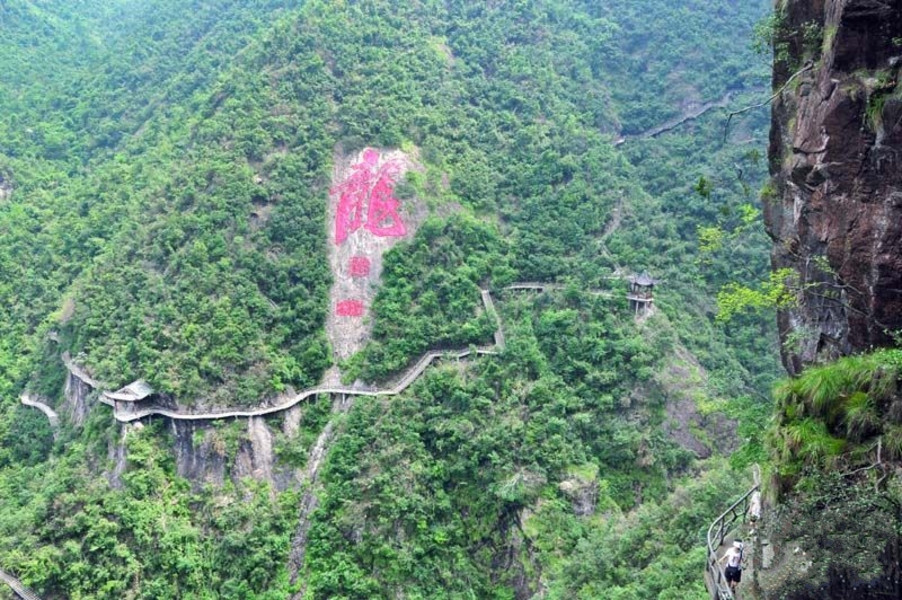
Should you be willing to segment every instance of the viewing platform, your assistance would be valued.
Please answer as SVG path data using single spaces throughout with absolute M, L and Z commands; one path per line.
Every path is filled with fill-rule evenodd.
M 653 278 L 645 271 L 639 275 L 628 276 L 629 288 L 627 295 L 630 310 L 637 316 L 643 315 L 650 311 L 654 301 L 653 294 L 654 286 L 661 283 L 661 281 Z

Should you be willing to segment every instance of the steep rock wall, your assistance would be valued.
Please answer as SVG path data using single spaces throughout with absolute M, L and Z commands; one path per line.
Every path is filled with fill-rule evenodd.
M 794 376 L 811 364 L 892 343 L 902 328 L 902 40 L 902 0 L 776 0 L 774 89 L 779 91 L 773 106 L 769 156 L 773 188 L 763 193 L 765 221 L 773 242 L 773 269 L 789 268 L 799 276 L 793 284 L 798 302 L 778 314 L 784 366 Z M 851 479 L 828 489 L 825 473 L 814 490 L 811 483 L 804 494 L 789 493 L 778 505 L 765 507 L 755 545 L 753 580 L 744 584 L 753 597 L 769 600 L 867 600 L 900 596 L 898 561 L 884 552 L 897 514 L 883 510 L 873 485 L 855 485 Z
M 61 411 L 67 415 L 70 421 L 77 426 L 82 426 L 93 404 L 91 397 L 94 388 L 75 372 L 69 371 L 66 376 L 64 392 L 64 405 Z
M 792 79 L 774 101 L 769 154 L 774 189 L 764 197 L 766 225 L 774 242 L 772 260 L 775 269 L 790 267 L 799 274 L 797 305 L 780 312 L 778 319 L 785 367 L 796 375 L 806 364 L 890 343 L 892 332 L 902 329 L 902 87 L 898 81 L 902 64 L 902 0 L 787 0 L 778 2 L 774 86 L 776 90 Z

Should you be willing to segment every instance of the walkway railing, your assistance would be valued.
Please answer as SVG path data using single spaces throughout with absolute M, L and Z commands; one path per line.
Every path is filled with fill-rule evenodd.
M 251 408 L 200 413 L 185 412 L 157 406 L 138 406 L 135 401 L 123 400 L 117 401 L 101 389 L 102 384 L 89 376 L 86 371 L 73 362 L 67 351 L 63 355 L 63 361 L 70 374 L 90 387 L 102 390 L 98 400 L 114 408 L 114 418 L 120 422 L 127 423 L 155 415 L 163 416 L 178 420 L 215 420 L 229 418 L 262 416 L 283 411 L 294 406 L 309 397 L 321 394 L 339 394 L 375 397 L 398 395 L 412 384 L 430 365 L 434 360 L 444 357 L 458 360 L 473 355 L 497 355 L 504 347 L 504 339 L 501 319 L 496 310 L 489 290 L 481 290 L 481 296 L 485 311 L 496 319 L 497 328 L 494 335 L 495 346 L 453 350 L 437 350 L 427 352 L 411 367 L 402 376 L 395 384 L 386 389 L 360 389 L 355 387 L 337 386 L 319 386 L 307 389 L 274 405 L 268 405 Z
M 59 415 L 45 403 L 40 400 L 39 398 L 30 396 L 27 392 L 20 395 L 20 401 L 22 405 L 29 406 L 37 409 L 44 413 L 50 424 L 54 439 L 57 439 L 59 431 Z
M 19 597 L 25 600 L 41 600 L 37 595 L 23 585 L 19 580 L 3 570 L 0 570 L 0 580 L 7 584 Z
M 452 350 L 436 350 L 427 352 L 413 366 L 408 369 L 394 385 L 386 389 L 363 389 L 341 386 L 317 386 L 303 391 L 276 404 L 259 406 L 255 408 L 231 409 L 202 413 L 194 413 L 157 406 L 138 405 L 134 400 L 115 398 L 109 393 L 102 390 L 105 385 L 94 379 L 81 367 L 74 362 L 68 352 L 63 352 L 63 361 L 70 374 L 88 386 L 101 391 L 98 401 L 113 407 L 115 420 L 126 423 L 156 415 L 178 420 L 212 420 L 242 417 L 258 417 L 283 411 L 294 406 L 309 397 L 319 394 L 340 394 L 376 397 L 398 395 L 417 379 L 434 360 L 444 357 L 459 359 L 472 355 L 495 355 L 504 350 L 505 340 L 501 319 L 494 305 L 490 290 L 482 289 L 481 297 L 486 313 L 494 317 L 497 327 L 494 336 L 494 346 Z M 534 282 L 520 282 L 506 286 L 504 290 L 532 290 L 541 291 L 565 289 L 565 284 Z M 612 293 L 602 290 L 585 290 L 592 294 L 609 297 Z
M 732 531 L 737 522 L 741 522 L 748 512 L 750 501 L 754 493 L 759 490 L 759 484 L 756 484 L 711 523 L 707 533 L 707 553 L 706 572 L 709 576 L 710 586 L 709 590 L 712 600 L 734 600 L 734 596 L 731 591 L 726 579 L 724 570 L 718 559 L 717 553 L 728 533 Z

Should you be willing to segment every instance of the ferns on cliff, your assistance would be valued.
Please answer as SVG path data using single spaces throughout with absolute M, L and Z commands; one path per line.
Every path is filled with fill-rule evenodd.
M 902 349 L 885 349 L 870 353 L 842 358 L 830 364 L 809 368 L 797 378 L 785 380 L 776 389 L 777 419 L 770 432 L 770 443 L 777 470 L 783 478 L 780 485 L 784 489 L 792 485 L 806 468 L 834 466 L 840 461 L 857 463 L 863 460 L 873 460 L 875 443 L 878 438 L 888 457 L 895 458 L 899 455 L 900 402 L 899 383 L 902 373 Z

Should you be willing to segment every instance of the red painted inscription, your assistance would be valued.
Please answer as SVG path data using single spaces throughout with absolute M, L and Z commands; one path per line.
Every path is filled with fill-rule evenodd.
M 337 303 L 335 311 L 336 315 L 350 317 L 359 317 L 363 315 L 364 309 L 363 302 L 356 300 L 344 300 Z
M 365 277 L 369 275 L 371 264 L 369 259 L 363 256 L 355 256 L 350 259 L 350 273 L 352 277 Z
M 379 152 L 369 148 L 364 151 L 362 160 L 351 167 L 351 172 L 345 181 L 332 189 L 331 193 L 340 195 L 335 220 L 335 244 L 340 245 L 347 239 L 348 235 L 362 227 L 379 237 L 400 237 L 406 234 L 406 228 L 398 212 L 400 201 L 393 196 L 394 186 L 401 173 L 402 165 L 400 160 L 391 160 L 379 165 Z

